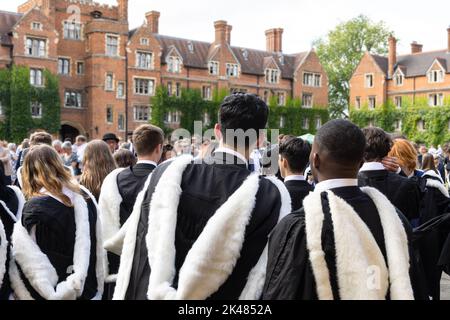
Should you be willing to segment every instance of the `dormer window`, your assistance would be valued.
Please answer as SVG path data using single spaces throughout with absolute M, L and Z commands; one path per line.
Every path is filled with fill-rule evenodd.
M 236 64 L 227 63 L 226 66 L 226 73 L 228 77 L 238 77 L 239 71 L 239 66 Z
M 214 75 L 218 75 L 219 73 L 219 63 L 215 61 L 210 61 L 208 65 L 209 73 L 209 74 Z
M 365 87 L 368 88 L 373 88 L 374 86 L 374 75 L 372 74 L 366 74 L 365 77 Z
M 266 82 L 269 83 L 275 84 L 279 82 L 279 70 L 275 69 L 267 69 L 266 68 L 265 73 Z
M 247 49 L 243 49 L 242 52 L 242 54 L 245 60 L 247 61 L 248 59 L 249 54 Z
M 444 81 L 444 71 L 442 70 L 432 70 L 428 72 L 428 82 L 431 83 L 439 83 Z
M 194 46 L 192 42 L 190 40 L 188 43 L 188 49 L 190 53 L 194 53 Z
M 180 58 L 181 57 L 170 56 L 168 59 L 167 64 L 168 62 L 168 71 L 172 73 L 180 73 L 181 71 L 181 66 L 182 62 Z
M 404 77 L 402 73 L 398 72 L 397 72 L 394 77 L 395 85 L 397 86 L 401 86 L 403 85 Z

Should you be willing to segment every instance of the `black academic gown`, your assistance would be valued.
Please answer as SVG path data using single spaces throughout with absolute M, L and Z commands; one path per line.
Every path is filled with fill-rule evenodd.
M 213 159 L 215 163 L 190 164 L 184 172 L 181 185 L 182 191 L 178 213 L 175 241 L 176 253 L 176 275 L 173 286 L 178 282 L 178 274 L 187 254 L 210 218 L 215 212 L 241 185 L 251 172 L 241 160 L 228 154 L 220 153 L 215 153 Z M 238 299 L 247 281 L 247 277 L 250 271 L 256 264 L 261 255 L 266 243 L 268 235 L 276 224 L 278 219 L 281 205 L 281 199 L 277 187 L 267 180 L 261 180 L 256 197 L 256 204 L 246 231 L 244 244 L 241 250 L 241 255 L 231 275 L 219 289 L 210 299 Z M 148 217 L 150 201 L 155 188 L 155 184 L 171 162 L 160 165 L 154 172 L 150 185 L 142 205 L 141 216 L 138 227 L 133 263 L 128 287 L 125 298 L 127 300 L 146 300 L 150 273 L 150 269 L 145 238 L 148 227 Z M 236 164 L 226 164 L 230 161 Z
M 304 198 L 311 192 L 315 189 L 306 181 L 294 180 L 288 180 L 290 181 L 285 181 L 285 185 L 290 194 L 292 207 L 292 211 L 295 211 L 303 207 L 303 202 Z
M 394 173 L 389 172 L 386 170 L 378 170 L 374 171 L 363 171 L 358 174 L 358 183 L 361 188 L 366 186 L 376 188 L 388 198 L 394 206 L 398 209 L 411 221 L 419 217 L 419 210 L 421 198 L 421 194 L 417 183 Z
M 119 192 L 122 198 L 122 201 L 120 205 L 120 225 L 122 226 L 127 220 L 131 214 L 138 194 L 143 188 L 148 177 L 156 167 L 155 165 L 144 163 L 140 163 L 132 167 L 126 169 L 117 175 L 117 184 Z M 119 269 L 120 261 L 120 256 L 110 252 L 107 252 L 109 267 L 109 274 L 117 274 Z M 113 296 L 115 285 L 115 283 L 105 284 L 104 299 L 111 300 Z
M 305 215 L 303 208 L 289 215 L 280 222 L 271 234 L 269 242 L 268 264 L 263 294 L 263 300 L 318 300 L 315 280 L 309 257 L 306 240 Z M 377 209 L 371 198 L 364 193 L 357 187 L 344 187 L 330 190 L 337 196 L 345 200 L 355 211 L 368 227 L 377 243 L 386 260 L 386 251 L 383 230 Z M 334 300 L 340 300 L 338 285 L 334 243 L 333 223 L 332 223 L 327 194 L 323 192 L 322 197 L 322 204 L 325 216 L 322 233 L 322 245 L 327 266 L 330 273 L 330 279 Z M 422 278 L 421 271 L 414 258 L 413 251 L 411 247 L 411 264 L 410 275 L 415 297 L 419 299 L 425 299 Z M 412 231 L 407 220 L 399 212 L 409 239 L 412 235 Z
M 57 200 L 49 196 L 42 196 L 33 198 L 25 203 L 22 219 L 22 223 L 29 233 L 35 225 L 36 243 L 44 254 L 46 254 L 49 260 L 56 270 L 58 277 L 58 283 L 64 281 L 69 275 L 67 272 L 73 264 L 73 259 L 76 227 L 74 209 L 73 207 L 67 207 Z M 86 278 L 83 292 L 79 300 L 90 300 L 97 294 L 96 260 L 96 234 L 97 212 L 92 200 L 87 200 L 89 215 L 91 245 L 90 250 L 90 259 L 87 278 Z M 31 285 L 21 270 L 19 265 L 17 265 L 21 277 L 28 291 L 35 300 L 44 300 L 39 294 Z

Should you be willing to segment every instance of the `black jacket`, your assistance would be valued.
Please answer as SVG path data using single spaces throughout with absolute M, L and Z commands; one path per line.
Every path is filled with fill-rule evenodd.
M 358 183 L 360 187 L 370 186 L 376 188 L 386 196 L 392 203 L 399 210 L 407 217 L 409 221 L 419 218 L 419 210 L 421 198 L 421 194 L 417 183 L 409 179 L 387 171 L 388 170 L 378 170 L 376 171 L 364 171 L 359 173 L 358 178 Z
M 291 197 L 292 209 L 292 211 L 295 211 L 303 207 L 303 203 L 302 205 L 304 199 L 310 192 L 314 190 L 314 188 L 306 181 L 292 180 L 288 180 L 290 181 L 285 182 L 285 185 L 288 190 Z
M 178 215 L 175 238 L 176 258 L 175 264 L 176 270 L 175 285 L 178 281 L 178 274 L 187 254 L 211 217 L 216 211 L 241 185 L 251 173 L 242 161 L 227 154 L 217 153 L 213 157 L 214 163 L 190 164 L 183 173 L 181 186 L 182 192 L 178 208 Z M 277 222 L 281 205 L 281 199 L 277 188 L 269 181 L 262 179 L 256 197 L 256 203 L 250 222 L 247 226 L 245 240 L 241 251 L 241 255 L 231 275 L 227 280 L 210 299 L 237 299 L 246 284 L 248 274 L 257 262 L 266 244 L 267 237 Z M 160 165 L 154 172 L 151 182 L 142 206 L 141 217 L 138 226 L 134 257 L 130 280 L 125 299 L 130 300 L 146 300 L 150 271 L 146 242 L 146 237 L 148 226 L 148 217 L 150 201 L 157 182 L 171 162 Z M 226 160 L 233 160 L 236 164 L 227 164 Z

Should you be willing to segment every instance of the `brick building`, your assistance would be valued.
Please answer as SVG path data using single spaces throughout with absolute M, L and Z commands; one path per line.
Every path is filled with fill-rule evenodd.
M 450 27 L 447 32 L 448 47 L 442 50 L 423 52 L 423 46 L 415 41 L 411 43 L 411 53 L 403 55 L 397 55 L 397 40 L 392 36 L 388 39 L 389 45 L 389 51 L 387 57 L 366 53 L 352 76 L 350 83 L 350 108 L 359 109 L 366 106 L 369 110 L 378 108 L 389 101 L 397 107 L 426 104 L 431 107 L 444 105 L 444 100 L 450 99 Z M 396 129 L 401 131 L 401 119 L 396 122 Z
M 127 127 L 129 132 L 140 124 L 149 120 L 151 116 L 151 99 L 158 85 L 166 85 L 171 95 L 179 95 L 182 89 L 189 88 L 199 89 L 205 99 L 211 99 L 214 90 L 240 91 L 256 93 L 267 100 L 276 95 L 280 105 L 285 104 L 288 97 L 302 99 L 304 108 L 326 107 L 328 103 L 328 79 L 314 51 L 285 55 L 282 50 L 282 39 L 283 29 L 266 30 L 267 50 L 263 51 L 231 46 L 231 26 L 225 21 L 215 21 L 212 31 L 215 35 L 213 43 L 176 38 L 159 34 L 159 12 L 153 11 L 147 13 L 145 23 L 137 29 L 129 30 L 128 19 L 128 0 L 118 0 L 118 6 L 101 5 L 90 0 L 30 0 L 18 8 L 18 13 L 0 12 L 0 68 L 14 64 L 30 66 L 30 80 L 33 85 L 42 85 L 42 69 L 46 68 L 59 76 L 61 104 L 61 134 L 63 138 L 72 137 L 80 133 L 92 138 L 99 138 L 106 132 L 114 132 L 124 138 Z M 175 113 L 165 116 L 169 125 L 176 126 L 181 116 Z

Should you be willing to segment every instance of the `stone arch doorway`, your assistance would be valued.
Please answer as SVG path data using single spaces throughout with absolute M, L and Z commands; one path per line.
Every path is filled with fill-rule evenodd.
M 83 128 L 75 124 L 71 123 L 62 123 L 61 126 L 60 132 L 60 137 L 63 142 L 67 139 L 70 139 L 72 143 L 74 143 L 77 136 L 81 134 L 85 134 Z

